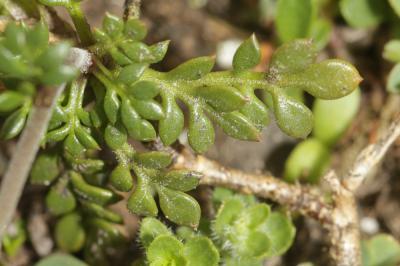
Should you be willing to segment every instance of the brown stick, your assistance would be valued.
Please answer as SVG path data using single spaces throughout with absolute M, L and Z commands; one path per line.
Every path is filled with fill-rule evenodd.
M 184 168 L 199 172 L 204 175 L 200 183 L 206 185 L 221 186 L 242 192 L 248 194 L 253 194 L 260 197 L 269 199 L 289 208 L 294 211 L 297 211 L 304 215 L 314 218 L 325 225 L 331 224 L 331 218 L 332 208 L 324 202 L 323 198 L 319 194 L 314 192 L 306 186 L 295 185 L 289 184 L 275 177 L 267 175 L 261 175 L 245 173 L 241 171 L 225 167 L 214 161 L 210 160 L 203 156 L 191 156 L 186 149 L 177 157 L 175 168 Z

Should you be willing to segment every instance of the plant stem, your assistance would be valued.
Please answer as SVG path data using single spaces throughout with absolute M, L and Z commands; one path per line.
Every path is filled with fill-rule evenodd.
M 74 2 L 67 6 L 67 9 L 72 19 L 76 29 L 79 38 L 82 45 L 85 47 L 89 46 L 93 44 L 93 38 L 90 26 L 87 21 L 82 11 L 81 6 L 79 2 Z
M 125 0 L 124 8 L 124 16 L 125 20 L 126 20 L 130 18 L 139 19 L 140 15 L 141 0 Z

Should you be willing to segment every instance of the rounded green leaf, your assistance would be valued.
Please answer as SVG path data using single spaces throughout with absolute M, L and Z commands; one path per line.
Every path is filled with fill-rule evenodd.
M 299 138 L 303 138 L 307 137 L 310 133 L 312 129 L 313 125 L 313 115 L 311 111 L 303 104 L 279 92 L 273 95 L 273 101 L 275 117 L 279 127 L 284 132 L 289 135 L 293 137 Z
M 388 12 L 387 5 L 386 1 L 376 0 L 341 0 L 339 3 L 340 11 L 342 15 L 348 24 L 353 27 L 360 28 L 368 28 L 376 26 L 380 23 L 384 21 L 388 16 Z
M 248 227 L 252 229 L 256 229 L 256 228 L 264 223 L 265 223 L 269 216 L 271 211 L 269 206 L 267 204 L 259 203 L 261 204 L 256 204 L 252 206 L 251 206 L 244 211 L 246 219 L 247 219 Z
M 180 225 L 190 226 L 196 228 L 199 223 L 201 212 L 200 207 L 196 200 L 187 194 L 179 191 L 176 191 L 159 186 L 158 185 L 157 190 L 159 196 L 160 206 L 165 216 L 171 221 Z
M 146 168 L 157 169 L 162 169 L 168 167 L 172 162 L 172 158 L 171 154 L 167 152 L 157 151 L 151 151 L 153 152 L 148 152 L 135 154 L 135 161 L 140 164 L 144 167 Z
M 123 221 L 122 217 L 118 214 L 112 211 L 107 209 L 104 207 L 97 204 L 83 201 L 81 203 L 83 207 L 83 210 L 93 216 L 101 218 L 114 223 L 122 223 Z
M 260 131 L 266 126 L 268 125 L 270 120 L 269 117 L 269 112 L 267 108 L 264 103 L 255 96 L 252 89 L 251 90 L 247 90 L 244 95 L 248 100 L 248 101 L 240 110 L 241 113 Z
M 389 4 L 390 4 L 392 8 L 399 17 L 400 15 L 400 1 L 398 0 L 389 0 Z
M 269 251 L 271 247 L 271 241 L 268 236 L 264 233 L 257 231 L 250 231 L 245 241 L 241 244 L 243 249 L 244 250 L 240 251 L 247 255 L 253 257 L 264 257 Z
M 127 207 L 130 211 L 134 213 L 139 215 L 150 216 L 156 216 L 158 213 L 158 209 L 155 201 L 153 197 L 153 192 L 147 180 L 140 176 L 137 177 L 138 182 L 135 190 L 130 196 L 128 200 Z
M 276 11 L 276 28 L 279 38 L 283 42 L 285 42 L 293 40 L 297 38 L 303 38 L 307 36 L 309 29 L 312 16 L 312 5 L 311 0 L 305 0 L 301 1 L 295 0 L 279 0 L 277 4 Z
M 121 108 L 121 119 L 130 137 L 137 140 L 142 141 L 147 141 L 154 140 L 156 136 L 155 130 L 151 123 L 146 120 L 140 118 L 140 117 L 131 105 L 129 100 L 123 100 Z
M 284 175 L 285 179 L 291 182 L 294 182 L 300 179 L 305 179 L 309 182 L 314 183 L 318 182 L 320 178 L 329 165 L 330 160 L 330 152 L 326 146 L 318 140 L 313 138 L 311 138 L 304 141 L 297 145 L 288 158 L 285 163 L 285 170 Z
M 80 143 L 78 139 L 74 133 L 70 133 L 66 138 L 64 141 L 64 148 L 66 152 L 73 156 L 78 156 L 82 154 L 86 150 L 84 146 Z
M 67 213 L 75 209 L 76 205 L 76 200 L 74 196 L 68 187 L 68 180 L 65 178 L 61 178 L 49 191 L 46 196 L 46 205 L 49 211 L 54 215 L 59 215 Z
M 396 64 L 392 69 L 389 74 L 387 82 L 387 90 L 390 92 L 395 93 L 399 93 L 400 91 L 400 63 L 398 64 Z
M 0 113 L 9 112 L 14 110 L 22 105 L 26 99 L 25 96 L 20 93 L 13 91 L 7 90 L 9 91 L 2 92 L 0 95 Z
M 50 153 L 40 153 L 36 159 L 32 167 L 31 173 L 30 180 L 32 184 L 50 185 L 60 173 L 60 169 L 58 165 L 58 156 L 54 154 Z
M 118 75 L 117 80 L 125 84 L 130 84 L 136 81 L 142 76 L 144 72 L 147 67 L 147 65 L 142 63 L 136 63 L 134 64 L 130 64 L 122 68 Z
M 142 100 L 146 100 L 151 99 L 158 95 L 160 91 L 160 88 L 158 84 L 154 82 L 145 80 L 143 80 L 137 82 L 128 88 L 128 93 L 137 99 Z
M 150 265 L 159 265 L 157 266 L 166 265 L 183 266 L 187 265 L 185 260 L 182 255 L 183 244 L 178 240 L 174 237 L 169 235 L 161 235 L 154 239 L 148 248 L 146 253 L 148 261 L 149 261 Z
M 200 177 L 203 176 L 199 173 L 187 170 L 170 170 L 165 176 L 161 177 L 158 181 L 160 185 L 167 187 L 171 189 L 185 192 L 196 188 L 199 183 Z
M 212 266 L 217 266 L 219 261 L 219 253 L 217 249 L 214 245 L 211 240 L 206 237 L 202 236 L 197 236 L 188 240 L 185 244 L 183 251 L 183 255 L 186 259 L 187 263 L 187 266 L 205 266 L 203 265 Z
M 215 137 L 215 132 L 212 123 L 206 115 L 202 111 L 198 105 L 195 105 L 190 108 L 189 126 L 188 133 L 188 140 L 190 145 L 196 153 L 202 153 L 208 150 L 211 145 L 213 145 Z
M 293 224 L 289 217 L 281 213 L 277 212 L 272 212 L 264 225 L 263 230 L 267 235 L 270 240 L 271 246 L 268 252 L 267 257 L 279 256 L 285 253 L 289 249 L 293 242 L 295 237 L 296 229 Z
M 318 52 L 315 46 L 311 40 L 303 39 L 298 39 L 284 44 L 279 47 L 273 54 L 271 60 L 269 68 L 269 78 L 273 81 L 277 75 L 285 73 L 295 73 L 301 71 L 305 69 L 311 64 L 315 62 Z
M 50 255 L 42 259 L 33 266 L 56 266 L 54 265 L 61 266 L 88 266 L 87 264 L 82 261 L 79 260 L 72 256 L 67 254 L 63 254 L 59 253 L 60 254 L 55 253 L 55 254 Z M 43 1 L 45 0 L 41 0 L 39 1 Z
M 160 42 L 159 42 L 151 46 L 150 45 L 150 50 L 153 56 L 153 61 L 152 59 L 151 63 L 156 63 L 162 60 L 165 56 L 167 52 L 170 41 L 168 40 Z
M 242 140 L 254 141 L 258 141 L 260 137 L 260 134 L 256 127 L 242 114 L 237 111 L 233 111 L 235 112 L 225 113 L 220 116 L 216 116 L 216 121 L 226 134 L 234 138 Z
M 27 43 L 28 47 L 30 48 L 32 53 L 34 53 L 46 48 L 48 44 L 49 38 L 49 33 L 47 25 L 43 22 L 38 22 L 32 29 L 27 31 L 26 33 Z
M 15 111 L 9 116 L 8 116 L 3 125 L 0 131 L 0 138 L 6 140 L 12 139 L 13 138 L 17 136 L 22 130 L 24 128 L 27 115 L 27 111 L 23 107 Z
M 163 118 L 164 116 L 163 110 L 159 103 L 156 101 L 152 99 L 148 100 L 138 100 L 134 98 L 131 98 L 131 102 L 136 111 L 145 119 L 152 120 L 159 120 Z
M 118 97 L 117 92 L 113 89 L 107 89 L 106 92 L 104 99 L 104 110 L 109 121 L 113 124 L 115 124 L 117 120 L 120 106 L 120 101 Z
M 88 184 L 83 178 L 80 174 L 70 171 L 70 176 L 74 191 L 80 198 L 102 205 L 111 204 L 117 202 L 119 199 L 119 197 L 111 191 L 103 188 Z
M 126 40 L 120 44 L 120 46 L 124 52 L 127 57 L 135 62 L 142 63 L 147 63 L 151 61 L 153 59 L 151 51 L 147 45 L 143 43 L 139 42 L 130 41 Z
M 334 100 L 326 100 L 316 99 L 313 106 L 314 122 L 314 126 L 313 135 L 319 140 L 329 146 L 333 145 L 343 134 L 346 130 L 356 115 L 360 106 L 361 96 L 360 90 L 358 88 L 350 94 L 342 98 Z M 333 124 L 332 121 L 336 121 Z
M 131 175 L 129 167 L 121 164 L 119 164 L 111 173 L 110 178 L 110 182 L 113 187 L 118 190 L 126 192 L 131 190 L 133 186 L 133 179 Z
M 86 129 L 80 126 L 76 127 L 75 127 L 74 131 L 78 140 L 85 148 L 90 149 L 99 149 L 99 146 L 96 141 L 90 134 L 89 130 Z
M 124 128 L 123 127 L 119 125 L 115 126 L 109 124 L 105 129 L 104 136 L 104 138 L 108 146 L 112 149 L 116 150 L 121 148 L 127 141 L 127 135 Z
M 233 225 L 239 215 L 244 208 L 244 204 L 240 199 L 236 198 L 232 198 L 232 199 L 227 200 L 223 203 L 219 209 L 214 222 L 213 227 L 213 231 L 219 238 L 223 239 L 225 234 L 229 233 L 229 229 L 228 228 Z
M 195 90 L 195 95 L 202 98 L 216 110 L 220 112 L 229 112 L 240 109 L 246 102 L 246 100 L 244 97 L 236 88 L 227 86 L 226 87 L 218 86 L 206 86 L 202 87 L 197 87 Z
M 167 228 L 167 226 L 157 219 L 149 217 L 145 217 L 141 222 L 139 237 L 142 245 L 147 248 L 153 241 L 154 239 L 160 235 L 172 235 L 171 231 Z
M 379 234 L 364 242 L 363 241 L 362 258 L 363 266 L 394 266 L 400 264 L 400 245 L 398 241 L 391 236 L 386 234 Z
M 124 28 L 124 24 L 121 18 L 118 17 L 110 14 L 108 13 L 106 13 L 105 17 L 103 20 L 103 29 L 110 37 L 114 38 L 120 35 L 121 35 L 122 32 Z
M 250 69 L 254 67 L 260 62 L 261 58 L 261 54 L 258 42 L 254 33 L 249 38 L 242 43 L 237 50 L 234 55 L 232 64 L 235 71 L 242 71 Z
M 167 73 L 167 78 L 174 80 L 175 79 L 179 79 L 194 80 L 199 79 L 211 71 L 215 63 L 215 57 L 198 57 L 185 62 Z
M 400 62 L 400 40 L 396 39 L 394 40 L 392 40 L 385 44 L 384 48 L 383 55 L 384 58 L 393 62 Z
M 147 29 L 144 23 L 140 20 L 131 18 L 125 23 L 124 32 L 125 36 L 126 36 L 132 39 L 140 41 L 140 40 L 144 39 L 147 34 Z
M 86 235 L 84 230 L 82 226 L 82 220 L 81 216 L 77 213 L 71 213 L 61 218 L 57 223 L 55 229 L 55 237 L 58 247 L 63 250 L 67 252 L 74 252 L 78 251 L 83 247 Z
M 177 140 L 184 127 L 184 118 L 183 114 L 181 110 L 175 101 L 174 96 L 167 94 L 162 94 L 163 102 L 163 108 L 165 115 L 165 117 L 159 121 L 159 134 L 162 141 L 166 146 L 170 145 Z

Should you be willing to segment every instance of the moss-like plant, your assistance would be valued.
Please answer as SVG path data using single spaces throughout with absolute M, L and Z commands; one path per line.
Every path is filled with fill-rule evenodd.
M 283 132 L 295 138 L 306 138 L 313 129 L 313 114 L 303 102 L 288 95 L 287 90 L 302 90 L 320 99 L 336 99 L 346 96 L 356 89 L 361 79 L 356 69 L 346 61 L 333 59 L 316 62 L 317 50 L 312 41 L 301 39 L 286 43 L 275 51 L 267 73 L 252 71 L 260 63 L 261 53 L 256 37 L 252 35 L 241 44 L 233 58 L 233 70 L 214 72 L 214 57 L 206 56 L 192 59 L 167 72 L 157 71 L 150 66 L 162 60 L 168 49 L 168 41 L 147 45 L 143 41 L 148 31 L 140 20 L 130 17 L 126 20 L 106 13 L 101 29 L 90 29 L 80 8 L 80 1 L 66 0 L 40 0 L 41 5 L 66 7 L 75 25 L 81 46 L 91 52 L 94 65 L 86 75 L 77 76 L 77 71 L 66 63 L 70 45 L 63 42 L 48 43 L 49 33 L 45 23 L 39 22 L 33 27 L 12 23 L 8 24 L 0 39 L 0 77 L 5 89 L 0 94 L 0 112 L 5 118 L 1 133 L 3 139 L 15 138 L 22 131 L 36 92 L 44 87 L 67 83 L 67 87 L 57 102 L 39 154 L 31 170 L 31 183 L 49 186 L 45 201 L 48 211 L 58 219 L 54 228 L 55 241 L 61 250 L 73 253 L 83 250 L 85 260 L 91 265 L 113 264 L 107 257 L 121 245 L 126 245 L 120 226 L 122 218 L 107 207 L 127 196 L 127 209 L 138 216 L 159 217 L 163 215 L 169 222 L 194 229 L 198 228 L 201 216 L 201 206 L 189 192 L 197 187 L 201 174 L 192 171 L 171 169 L 172 155 L 163 151 L 140 152 L 129 140 L 149 142 L 159 137 L 165 146 L 173 145 L 182 133 L 186 122 L 189 145 L 197 153 L 205 153 L 215 142 L 215 126 L 219 126 L 227 135 L 240 140 L 255 141 L 259 140 L 261 130 L 269 124 L 269 113 L 273 113 L 276 121 Z M 145 250 L 145 262 L 151 265 L 206 265 L 218 265 L 219 260 L 228 265 L 261 265 L 263 259 L 283 254 L 291 245 L 295 232 L 292 222 L 286 214 L 274 211 L 266 204 L 233 196 L 222 200 L 219 210 L 210 227 L 212 234 L 187 233 L 185 238 L 174 235 L 161 221 L 154 218 L 143 218 L 140 233 L 140 241 Z M 263 90 L 271 100 L 268 105 L 256 96 L 256 89 Z M 62 257 L 52 257 L 50 261 L 57 260 Z M 187 118 L 184 114 L 183 105 L 187 110 Z

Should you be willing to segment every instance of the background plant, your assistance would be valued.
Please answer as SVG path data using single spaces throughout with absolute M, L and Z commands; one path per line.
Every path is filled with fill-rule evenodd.
M 292 244 L 296 230 L 286 209 L 279 210 L 252 197 L 246 197 L 218 189 L 214 191 L 215 216 L 201 219 L 201 207 L 193 191 L 203 179 L 202 173 L 192 169 L 174 169 L 177 154 L 168 149 L 142 151 L 136 140 L 150 147 L 154 144 L 172 148 L 187 126 L 188 144 L 196 154 L 204 153 L 215 143 L 215 124 L 229 136 L 240 140 L 259 141 L 261 130 L 269 124 L 269 112 L 273 114 L 280 129 L 289 136 L 304 139 L 313 131 L 314 139 L 307 139 L 297 147 L 287 162 L 286 178 L 292 182 L 305 175 L 312 182 L 316 182 L 322 173 L 324 162 L 299 162 L 298 155 L 316 153 L 315 158 L 328 158 L 331 148 L 344 132 L 355 115 L 360 95 L 355 91 L 361 79 L 359 72 L 349 63 L 339 59 L 317 60 L 318 51 L 327 43 L 330 30 L 330 18 L 323 11 L 329 3 L 313 1 L 299 8 L 297 1 L 278 1 L 276 22 L 279 38 L 284 44 L 273 53 L 267 73 L 252 70 L 261 62 L 260 46 L 254 34 L 247 38 L 239 47 L 233 57 L 232 70 L 214 71 L 214 58 L 207 56 L 191 59 L 166 72 L 157 71 L 152 65 L 162 61 L 168 50 L 169 40 L 147 45 L 143 41 L 147 34 L 146 26 L 137 17 L 129 16 L 124 19 L 107 13 L 100 29 L 91 29 L 80 7 L 80 1 L 43 1 L 20 5 L 37 11 L 42 20 L 32 27 L 21 24 L 8 23 L 2 35 L 0 54 L 3 58 L 4 66 L 0 65 L 1 78 L 5 88 L 0 97 L 5 118 L 1 135 L 5 139 L 13 139 L 23 130 L 26 118 L 32 110 L 35 94 L 46 86 L 54 86 L 68 82 L 67 87 L 57 101 L 39 154 L 32 168 L 30 183 L 48 187 L 45 198 L 46 208 L 55 219 L 53 230 L 57 247 L 62 251 L 76 254 L 89 264 L 111 265 L 119 252 L 128 245 L 126 234 L 122 228 L 123 218 L 109 206 L 126 199 L 126 209 L 143 218 L 138 239 L 144 252 L 134 265 L 205 265 L 204 258 L 213 265 L 261 265 L 265 259 L 282 255 Z M 78 38 L 75 44 L 91 52 L 93 64 L 88 74 L 77 76 L 77 70 L 65 63 L 70 49 L 66 43 L 48 44 L 49 34 L 45 20 L 46 7 L 63 6 L 71 16 Z M 20 233 L 4 237 L 5 247 L 11 257 L 24 238 L 22 228 Z M 36 264 L 68 263 L 82 264 L 69 256 L 53 255 Z M 325 124 L 330 110 L 352 109 L 347 112 L 336 111 L 336 125 Z M 316 98 L 312 113 L 301 95 L 306 92 Z M 367 245 L 365 261 L 374 260 L 374 238 Z M 393 255 L 387 255 L 390 262 L 396 263 L 397 244 L 392 242 Z M 265 104 L 255 90 L 261 90 L 265 95 Z M 314 43 L 303 38 L 311 38 L 317 39 Z

